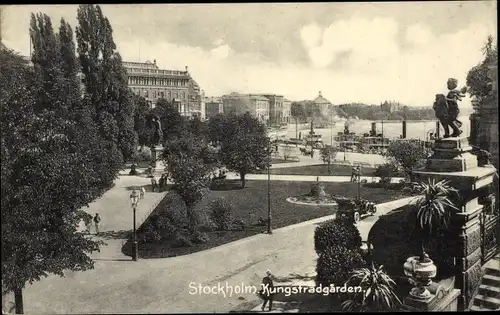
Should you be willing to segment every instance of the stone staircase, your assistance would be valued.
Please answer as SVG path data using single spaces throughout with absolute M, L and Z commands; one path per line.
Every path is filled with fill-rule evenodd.
M 500 310 L 500 255 L 498 255 L 485 264 L 484 269 L 485 272 L 480 286 L 477 294 L 474 299 L 473 305 L 469 311 L 489 311 Z

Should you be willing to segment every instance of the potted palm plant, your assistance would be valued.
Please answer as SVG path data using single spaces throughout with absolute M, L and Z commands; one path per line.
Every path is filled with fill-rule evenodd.
M 349 299 L 342 303 L 342 309 L 346 311 L 354 311 L 358 312 L 371 311 L 397 311 L 402 304 L 395 292 L 396 286 L 395 282 L 384 270 L 383 266 L 381 265 L 377 267 L 372 262 L 371 267 L 354 270 L 346 284 L 348 287 L 361 288 L 361 290 L 357 290 L 349 295 Z
M 416 200 L 414 208 L 418 227 L 421 233 L 421 251 L 420 256 L 410 257 L 404 265 L 405 274 L 414 280 L 416 287 L 409 293 L 413 296 L 419 298 L 427 298 L 430 294 L 424 287 L 430 284 L 432 278 L 436 277 L 437 269 L 433 262 L 425 251 L 425 247 L 434 235 L 435 237 L 440 229 L 447 226 L 451 217 L 451 210 L 459 210 L 449 198 L 452 193 L 458 194 L 457 190 L 449 185 L 449 181 L 444 180 L 436 182 L 436 179 L 428 179 L 428 182 L 423 182 L 415 183 L 413 188 L 420 197 Z

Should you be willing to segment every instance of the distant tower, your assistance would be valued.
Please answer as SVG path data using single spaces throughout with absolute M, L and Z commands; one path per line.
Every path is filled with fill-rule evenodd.
M 319 91 L 319 96 L 322 97 L 322 93 L 323 92 Z
M 188 72 L 188 66 L 186 64 L 185 68 L 185 71 Z

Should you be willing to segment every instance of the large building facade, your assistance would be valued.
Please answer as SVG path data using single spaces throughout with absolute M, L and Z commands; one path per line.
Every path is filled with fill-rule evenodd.
M 219 114 L 224 112 L 223 109 L 223 103 L 221 98 L 211 97 L 209 98 L 205 98 L 205 103 L 204 101 L 205 109 L 205 119 L 209 119 Z
M 186 66 L 185 71 L 171 70 L 163 70 L 158 67 L 155 60 L 154 62 L 147 61 L 143 63 L 137 62 L 122 62 L 127 74 L 129 86 L 134 93 L 143 97 L 150 103 L 152 108 L 154 108 L 158 99 L 162 98 L 177 105 L 181 115 L 186 116 L 201 115 L 201 110 L 202 92 L 199 86 L 190 75 Z
M 222 97 L 222 102 L 223 110 L 224 114 L 234 114 L 239 115 L 247 113 L 247 112 L 254 117 L 258 118 L 262 123 L 269 124 L 269 112 L 270 102 L 268 98 L 261 95 L 253 94 L 244 94 L 232 93 Z
M 270 124 L 275 125 L 281 125 L 283 122 L 283 104 L 284 98 L 282 95 L 268 94 L 261 95 L 269 99 L 269 120 Z

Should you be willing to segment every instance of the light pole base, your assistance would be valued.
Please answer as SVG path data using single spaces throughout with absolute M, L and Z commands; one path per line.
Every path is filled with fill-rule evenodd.
M 133 242 L 132 251 L 132 260 L 134 261 L 138 261 L 139 259 L 138 242 L 136 241 Z

